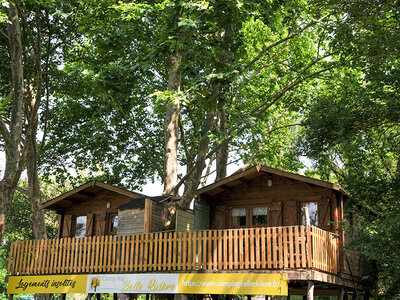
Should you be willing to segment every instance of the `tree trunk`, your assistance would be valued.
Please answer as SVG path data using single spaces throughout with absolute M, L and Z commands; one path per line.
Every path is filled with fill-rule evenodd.
M 2 240 L 5 228 L 7 216 L 11 205 L 16 188 L 24 166 L 24 158 L 21 144 L 24 96 L 24 82 L 23 71 L 22 52 L 23 50 L 18 13 L 16 8 L 10 1 L 7 6 L 3 5 L 3 12 L 6 14 L 8 19 L 7 26 L 9 53 L 10 54 L 13 94 L 12 106 L 10 120 L 8 128 L 0 116 L 0 130 L 4 143 L 6 159 L 6 164 L 3 177 L 0 183 L 0 240 Z
M 15 187 L 14 189 L 4 180 L 3 179 L 0 183 L 0 200 L 1 198 L 0 207 L 0 240 L 2 240 L 6 224 L 6 221 L 9 211 L 13 198 L 15 191 Z
M 164 194 L 175 194 L 175 188 L 178 182 L 178 132 L 179 120 L 180 106 L 178 101 L 174 101 L 167 104 L 164 127 L 164 165 L 165 173 Z M 182 59 L 179 53 L 170 57 L 170 69 L 168 81 L 168 90 L 179 94 L 181 87 L 181 65 Z
M 225 111 L 222 110 L 218 112 L 218 123 L 217 125 L 220 139 L 222 139 L 221 144 L 222 142 L 222 145 L 218 150 L 216 154 L 216 177 L 215 181 L 218 181 L 226 177 L 227 173 L 227 168 L 229 149 L 227 141 L 228 136 L 227 131 L 227 124 L 226 115 Z
M 198 187 L 200 183 L 203 170 L 206 166 L 206 159 L 208 151 L 209 146 L 209 142 L 208 131 L 210 130 L 213 120 L 214 115 L 210 109 L 206 114 L 205 127 L 205 135 L 200 142 L 199 147 L 197 154 L 195 166 L 195 170 L 190 174 L 185 183 L 185 189 L 181 200 L 179 204 L 180 208 L 184 209 L 188 209 L 192 200 L 196 193 Z
M 31 204 L 33 227 L 33 231 L 35 239 L 43 239 L 47 238 L 46 228 L 45 224 L 44 213 L 40 206 L 41 204 L 41 193 L 40 189 L 38 172 L 37 161 L 36 134 L 37 120 L 35 124 L 29 124 L 34 128 L 30 128 L 30 136 L 26 139 L 27 155 L 27 162 L 26 162 L 28 181 L 28 198 Z

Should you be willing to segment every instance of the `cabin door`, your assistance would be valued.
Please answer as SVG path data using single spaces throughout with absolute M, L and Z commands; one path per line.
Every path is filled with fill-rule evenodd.
M 208 204 L 207 203 L 195 201 L 194 204 L 194 229 L 197 230 L 202 230 L 209 229 L 210 219 L 210 208 Z

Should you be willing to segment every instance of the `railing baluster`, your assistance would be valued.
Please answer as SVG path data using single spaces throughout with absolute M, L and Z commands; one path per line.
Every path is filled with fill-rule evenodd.
M 217 269 L 220 270 L 223 268 L 223 253 L 222 255 L 223 249 L 223 235 L 222 230 L 218 230 L 217 233 L 217 237 L 216 235 L 218 246 L 218 262 Z
M 213 261 L 213 267 L 211 268 L 215 269 L 213 270 L 218 269 L 218 242 L 217 238 L 218 231 L 211 231 L 212 235 L 212 246 L 213 252 L 212 254 L 213 258 L 212 263 Z
M 261 268 L 264 269 L 266 268 L 266 254 L 267 256 L 266 249 L 266 241 L 267 243 L 266 234 L 266 230 L 268 230 L 268 228 L 260 228 L 260 235 L 261 242 L 260 240 L 261 246 Z
M 254 228 L 250 228 L 249 230 L 248 228 L 249 234 L 249 242 L 250 260 L 250 269 L 254 269 L 255 267 L 255 241 Z

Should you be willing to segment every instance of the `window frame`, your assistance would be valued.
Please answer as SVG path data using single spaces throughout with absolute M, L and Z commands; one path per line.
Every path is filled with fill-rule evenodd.
M 114 216 L 118 217 L 118 213 L 110 213 L 108 214 L 107 227 L 107 235 L 117 235 L 118 230 L 118 226 L 116 227 L 116 231 L 114 232 L 111 231 L 112 227 L 112 220 Z
M 320 222 L 319 217 L 319 202 L 317 201 L 302 201 L 304 202 L 300 202 L 300 225 L 305 226 L 306 226 L 306 221 L 305 219 L 303 225 L 303 216 L 305 218 L 304 214 L 303 213 L 303 208 L 306 204 L 307 205 L 314 203 L 316 204 L 316 218 L 317 224 L 312 224 L 311 219 L 311 214 L 310 217 L 310 226 L 320 227 L 319 222 Z M 309 212 L 310 214 L 310 211 Z
M 269 209 L 270 205 L 268 204 L 262 203 L 258 203 L 256 204 L 236 205 L 229 205 L 228 208 L 228 224 L 229 228 L 251 228 L 268 227 L 269 221 Z M 253 208 L 255 208 L 256 207 L 263 207 L 267 208 L 267 224 L 255 225 L 252 224 L 253 212 Z M 245 208 L 246 210 L 246 225 L 240 226 L 233 226 L 233 222 L 232 210 L 236 208 Z
M 78 215 L 80 216 L 75 216 L 74 224 L 74 232 L 73 237 L 75 238 L 79 238 L 86 237 L 87 225 L 87 215 Z M 85 218 L 85 222 L 81 224 L 85 224 L 84 225 L 83 229 L 84 227 L 83 235 L 81 236 L 76 236 L 78 227 L 78 218 Z

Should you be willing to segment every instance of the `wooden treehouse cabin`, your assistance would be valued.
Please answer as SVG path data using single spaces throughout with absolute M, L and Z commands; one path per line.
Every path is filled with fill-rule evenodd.
M 344 218 L 344 203 L 350 195 L 338 185 L 296 174 L 262 166 L 253 167 L 198 190 L 194 205 L 194 214 L 190 211 L 175 210 L 173 198 L 164 196 L 150 197 L 99 182 L 89 182 L 44 204 L 43 208 L 55 210 L 60 216 L 58 239 L 27 241 L 16 241 L 12 244 L 8 268 L 10 295 L 28 291 L 34 293 L 112 293 L 131 298 L 138 294 L 153 294 L 163 298 L 166 294 L 283 295 L 302 295 L 311 299 L 315 295 L 336 296 L 342 300 L 347 294 L 368 297 L 372 282 L 368 280 L 368 263 L 364 262 L 358 253 L 345 247 L 354 234 L 341 232 L 340 227 Z

